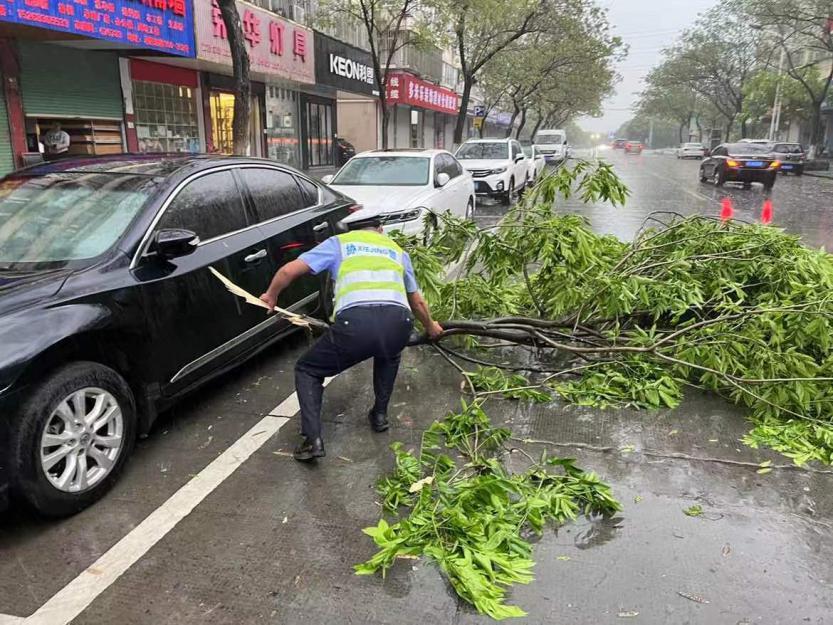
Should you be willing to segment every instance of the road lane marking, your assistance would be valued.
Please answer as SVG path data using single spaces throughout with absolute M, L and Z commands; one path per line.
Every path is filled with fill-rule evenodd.
M 90 566 L 65 586 L 28 618 L 8 621 L 0 619 L 0 625 L 22 624 L 51 625 L 66 625 L 78 616 L 102 593 L 170 531 L 213 491 L 289 421 L 287 417 L 265 416 L 214 460 Z M 277 408 L 289 402 L 294 393 Z
M 293 417 L 300 411 L 300 407 L 297 396 L 297 393 L 294 392 L 278 405 L 269 412 L 269 416 L 282 417 Z M 326 387 L 336 376 L 324 378 L 323 386 Z
M 0 625 L 22 625 L 25 620 L 23 617 L 11 616 L 13 615 L 0 614 Z

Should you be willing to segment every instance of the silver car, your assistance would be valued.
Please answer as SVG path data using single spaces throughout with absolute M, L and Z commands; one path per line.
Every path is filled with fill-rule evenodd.
M 806 161 L 806 153 L 802 145 L 798 143 L 777 142 L 772 144 L 771 152 L 771 156 L 778 160 L 781 164 L 779 168 L 782 173 L 792 173 L 799 176 L 803 174 Z

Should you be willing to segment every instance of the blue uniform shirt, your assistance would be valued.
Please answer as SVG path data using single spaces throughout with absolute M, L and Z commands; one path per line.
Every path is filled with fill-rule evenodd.
M 342 261 L 341 254 L 341 247 L 337 237 L 332 236 L 314 248 L 300 255 L 299 258 L 309 266 L 314 274 L 318 274 L 324 271 L 329 271 L 331 276 L 335 279 Z M 411 261 L 406 251 L 403 256 L 404 278 L 405 291 L 410 294 L 419 291 Z

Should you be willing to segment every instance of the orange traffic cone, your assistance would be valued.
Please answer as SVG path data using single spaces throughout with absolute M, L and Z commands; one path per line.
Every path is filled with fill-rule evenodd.
M 724 222 L 733 218 L 733 208 L 731 199 L 728 197 L 724 197 L 721 201 L 721 213 L 720 217 Z
M 772 203 L 771 199 L 768 198 L 764 200 L 761 216 L 761 222 L 766 225 L 770 224 L 772 222 L 773 214 L 773 210 Z

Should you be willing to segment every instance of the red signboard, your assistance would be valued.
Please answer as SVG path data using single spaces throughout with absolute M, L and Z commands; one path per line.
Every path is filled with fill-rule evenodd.
M 405 104 L 450 114 L 457 114 L 459 103 L 458 95 L 451 90 L 423 80 L 406 72 L 391 72 L 388 79 L 387 92 L 387 98 L 390 103 Z

